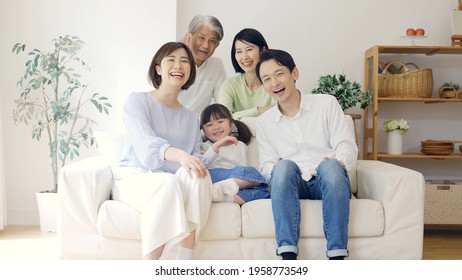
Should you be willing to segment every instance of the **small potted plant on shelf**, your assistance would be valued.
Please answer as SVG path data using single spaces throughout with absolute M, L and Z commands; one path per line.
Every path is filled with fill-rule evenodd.
M 462 94 L 460 91 L 459 93 L 460 85 L 452 82 L 446 82 L 442 84 L 438 91 L 440 99 L 441 98 L 462 98 Z
M 312 93 L 317 94 L 329 94 L 335 96 L 341 107 L 345 111 L 350 108 L 355 107 L 359 103 L 361 109 L 366 109 L 373 96 L 367 91 L 362 91 L 360 84 L 356 82 L 352 82 L 346 79 L 346 75 L 342 74 L 338 75 L 339 76 L 335 75 L 325 75 L 320 77 L 318 81 L 318 87 L 312 90 Z
M 13 118 L 16 124 L 23 123 L 32 125 L 32 139 L 39 141 L 45 138 L 48 143 L 50 163 L 53 181 L 50 189 L 37 194 L 37 200 L 41 199 L 40 193 L 56 193 L 58 189 L 58 176 L 60 168 L 64 166 L 67 161 L 79 156 L 79 149 L 83 146 L 89 147 L 96 143 L 93 134 L 93 127 L 95 120 L 83 114 L 82 109 L 88 105 L 92 105 L 99 113 L 109 114 L 109 108 L 112 107 L 107 98 L 98 93 L 89 94 L 86 92 L 87 86 L 80 81 L 81 75 L 78 70 L 89 70 L 86 63 L 77 55 L 85 43 L 77 36 L 64 35 L 53 40 L 55 48 L 50 52 L 45 52 L 22 43 L 16 43 L 12 49 L 13 53 L 18 54 L 27 51 L 28 60 L 25 64 L 25 73 L 16 84 L 21 88 L 19 98 L 15 100 L 16 106 L 13 112 Z M 52 231 L 56 225 L 56 220 L 50 222 L 49 229 L 43 226 L 44 220 L 43 213 L 51 212 L 48 210 L 41 211 L 40 207 L 51 203 L 38 201 L 41 226 L 42 231 Z

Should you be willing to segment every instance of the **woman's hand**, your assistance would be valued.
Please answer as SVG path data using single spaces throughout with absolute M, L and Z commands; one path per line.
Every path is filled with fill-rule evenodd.
M 258 115 L 261 115 L 262 114 L 273 107 L 275 105 L 270 105 L 266 106 L 258 107 L 257 108 Z
M 233 144 L 237 144 L 238 142 L 237 138 L 233 136 L 225 136 L 225 137 L 219 140 L 212 145 L 212 148 L 215 153 L 218 153 L 219 149 L 220 148 L 226 146 L 232 145 Z
M 176 161 L 180 163 L 182 167 L 186 170 L 189 176 L 191 177 L 194 172 L 200 179 L 206 176 L 208 172 L 206 167 L 202 160 L 180 149 L 172 147 L 166 149 L 164 156 L 165 160 Z
M 180 157 L 179 161 L 181 165 L 187 172 L 191 178 L 193 173 L 197 174 L 198 177 L 201 178 L 205 177 L 207 174 L 207 169 L 205 165 L 202 160 L 192 155 L 185 153 L 180 156 Z

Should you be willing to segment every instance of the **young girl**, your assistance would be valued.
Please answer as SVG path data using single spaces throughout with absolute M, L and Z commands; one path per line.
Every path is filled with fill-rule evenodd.
M 201 116 L 201 126 L 207 139 L 206 141 L 202 143 L 201 149 L 209 164 L 209 172 L 213 183 L 212 190 L 212 199 L 214 202 L 229 201 L 233 201 L 241 205 L 246 202 L 253 200 L 266 198 L 270 197 L 267 184 L 265 180 L 256 168 L 247 165 L 247 144 L 250 143 L 252 135 L 250 130 L 243 122 L 233 119 L 230 112 L 224 105 L 218 104 L 212 104 L 205 108 Z

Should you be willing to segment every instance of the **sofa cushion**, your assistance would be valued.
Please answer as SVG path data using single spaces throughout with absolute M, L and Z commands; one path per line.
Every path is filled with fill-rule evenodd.
M 93 133 L 96 139 L 98 150 L 103 158 L 113 167 L 118 166 L 119 161 L 126 152 L 129 147 L 128 141 L 125 133 L 121 132 L 115 132 L 98 131 L 98 130 Z
M 121 202 L 113 200 L 106 200 L 101 206 L 98 214 L 97 225 L 97 230 L 102 236 L 129 239 L 141 240 L 141 222 L 139 212 L 127 205 Z M 208 241 L 215 240 L 228 240 L 239 239 L 241 235 L 241 209 L 239 205 L 234 203 L 212 203 L 208 219 L 206 224 L 200 235 L 199 239 Z
M 209 241 L 218 240 L 226 240 L 239 239 L 241 235 L 241 208 L 237 203 L 212 203 L 207 222 L 199 237 L 200 240 L 205 240 Z
M 260 164 L 259 162 L 258 145 L 256 137 L 255 139 L 256 131 L 256 124 L 257 118 L 255 117 L 246 117 L 241 119 L 241 121 L 245 123 L 249 128 L 253 135 L 252 139 L 251 137 L 251 141 L 248 145 L 248 147 L 247 158 L 248 164 L 258 169 Z
M 350 211 L 349 238 L 360 237 L 368 237 L 381 236 L 384 231 L 384 223 L 385 219 L 382 205 L 377 201 L 366 199 L 350 199 Z M 244 238 L 274 238 L 274 224 L 270 198 L 263 200 L 257 200 L 246 203 L 242 206 L 242 234 Z M 300 200 L 301 214 L 301 223 L 300 234 L 301 238 L 324 237 L 322 215 L 322 202 L 319 200 Z

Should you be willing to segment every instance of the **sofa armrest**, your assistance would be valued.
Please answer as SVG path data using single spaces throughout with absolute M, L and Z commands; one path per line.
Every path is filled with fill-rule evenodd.
M 358 188 L 357 197 L 365 199 L 371 199 L 379 201 L 383 204 L 391 203 L 399 205 L 412 203 L 411 208 L 415 206 L 423 206 L 424 201 L 425 179 L 421 173 L 410 169 L 393 164 L 380 161 L 366 160 L 358 160 L 357 169 Z
M 424 216 L 424 206 L 425 180 L 423 175 L 419 172 L 393 164 L 380 161 L 366 160 L 358 160 L 357 170 L 358 188 L 357 197 L 361 199 L 371 199 L 381 202 L 384 210 L 385 221 L 384 234 L 385 238 L 390 239 L 386 246 L 395 247 L 400 246 L 402 251 L 415 252 L 415 255 L 408 258 L 419 259 L 422 257 Z M 389 256 L 400 260 L 403 256 Z
M 60 202 L 58 220 L 58 237 L 60 248 L 62 258 L 70 258 L 75 259 L 96 257 L 97 240 L 98 236 L 96 226 L 98 211 L 102 203 L 110 198 L 110 194 L 113 182 L 113 176 L 110 165 L 101 157 L 93 157 L 72 163 L 62 168 L 60 172 L 58 186 L 59 186 L 58 193 L 60 198 Z M 87 256 L 80 256 L 78 252 L 92 252 L 96 255 Z M 85 250 L 81 249 L 86 246 Z

